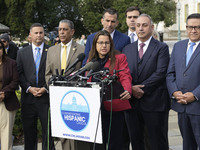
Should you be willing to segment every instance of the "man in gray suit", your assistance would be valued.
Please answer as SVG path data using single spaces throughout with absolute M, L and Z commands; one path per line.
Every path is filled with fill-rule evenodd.
M 75 30 L 74 29 L 74 25 L 72 21 L 65 19 L 66 20 L 61 20 L 59 23 L 59 29 L 58 27 L 59 36 L 61 43 L 52 47 L 50 47 L 47 54 L 46 68 L 46 72 L 45 76 L 47 84 L 51 75 L 56 75 L 56 70 L 57 68 L 60 75 L 63 68 L 64 70 L 71 64 L 72 64 L 80 53 L 84 53 L 84 51 L 85 47 L 79 44 L 72 40 Z M 77 145 L 77 141 L 66 139 L 61 139 L 62 146 L 63 150 L 75 150 Z M 79 69 L 81 66 L 82 65 L 80 61 L 76 66 L 75 70 Z

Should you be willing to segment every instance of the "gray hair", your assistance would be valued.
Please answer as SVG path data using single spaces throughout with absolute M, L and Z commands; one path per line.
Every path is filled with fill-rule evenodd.
M 59 24 L 60 26 L 61 23 L 65 23 L 69 25 L 68 26 L 72 29 L 74 29 L 74 23 L 71 21 L 67 19 L 64 19 L 60 21 Z
M 147 14 L 142 14 L 137 18 L 139 18 L 143 16 L 149 18 L 151 26 L 152 24 L 153 26 L 153 22 L 151 17 Z

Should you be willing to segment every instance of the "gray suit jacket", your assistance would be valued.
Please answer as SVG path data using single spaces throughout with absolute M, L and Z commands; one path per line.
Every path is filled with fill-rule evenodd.
M 48 51 L 47 56 L 46 67 L 45 78 L 47 84 L 49 80 L 49 79 L 52 75 L 56 75 L 56 70 L 57 68 L 60 75 L 61 71 L 61 44 L 59 44 L 49 48 Z M 79 44 L 74 41 L 72 41 L 72 43 L 69 55 L 67 61 L 66 69 L 71 63 L 73 63 L 77 57 L 80 53 L 84 53 L 85 46 Z M 79 69 L 81 67 L 82 63 L 83 62 L 79 62 L 76 66 L 75 70 Z

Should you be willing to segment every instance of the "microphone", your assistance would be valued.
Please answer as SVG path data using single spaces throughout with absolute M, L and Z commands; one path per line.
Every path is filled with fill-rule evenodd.
M 97 71 L 100 65 L 98 61 L 95 61 L 91 67 L 91 68 L 86 77 L 90 77 L 92 74 L 92 73 Z
M 85 59 L 85 54 L 83 53 L 79 54 L 78 56 L 72 64 L 67 68 L 66 67 L 65 74 L 72 68 L 75 67 L 75 66 L 78 62 L 83 61 L 84 57 Z
M 90 62 L 88 63 L 83 67 L 77 71 L 71 74 L 72 75 L 69 79 L 69 81 L 73 79 L 77 76 L 81 74 L 86 71 L 90 70 L 94 62 Z

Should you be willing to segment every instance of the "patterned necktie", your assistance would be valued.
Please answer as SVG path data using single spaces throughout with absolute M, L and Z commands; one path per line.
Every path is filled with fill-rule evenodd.
M 193 48 L 195 44 L 196 43 L 192 42 L 191 41 L 190 46 L 187 52 L 186 59 L 186 66 L 187 66 L 191 57 L 193 53 Z
M 36 70 L 36 83 L 38 86 L 38 75 L 40 63 L 41 54 L 40 53 L 40 48 L 38 47 L 35 48 L 36 52 L 35 62 Z
M 62 54 L 61 67 L 61 71 L 63 68 L 64 72 L 66 68 L 67 56 L 67 46 L 66 45 L 62 46 L 64 47 L 64 50 Z
M 143 47 L 146 45 L 143 43 L 138 44 L 140 45 L 139 54 L 140 60 L 143 56 Z
M 131 32 L 130 37 L 131 43 L 135 42 L 134 41 L 134 35 L 136 34 L 132 33 Z

